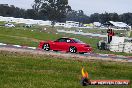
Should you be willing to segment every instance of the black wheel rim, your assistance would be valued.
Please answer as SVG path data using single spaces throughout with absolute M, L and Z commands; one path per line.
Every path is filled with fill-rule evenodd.
M 49 44 L 44 44 L 44 45 L 43 49 L 47 51 L 51 50 L 50 49 Z
M 76 53 L 76 48 L 74 47 L 70 47 L 70 52 L 72 53 Z

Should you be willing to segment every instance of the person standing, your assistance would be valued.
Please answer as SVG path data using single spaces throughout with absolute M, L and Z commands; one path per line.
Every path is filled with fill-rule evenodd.
M 109 28 L 107 31 L 108 35 L 108 42 L 109 44 L 112 40 L 112 36 L 114 36 L 114 34 L 113 30 Z

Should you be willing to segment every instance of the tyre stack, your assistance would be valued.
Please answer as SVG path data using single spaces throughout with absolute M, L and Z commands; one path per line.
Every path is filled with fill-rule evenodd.
M 132 43 L 126 42 L 124 48 L 124 52 L 128 53 L 132 53 Z

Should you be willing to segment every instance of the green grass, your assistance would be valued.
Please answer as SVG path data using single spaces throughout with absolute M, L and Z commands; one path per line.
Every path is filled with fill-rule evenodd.
M 92 44 L 93 47 L 96 47 L 96 44 L 93 45 L 93 43 L 96 43 L 100 40 L 96 38 L 94 40 L 89 38 L 83 37 L 85 36 L 76 35 L 61 33 L 63 34 L 58 34 L 58 35 L 54 33 L 53 34 L 50 29 L 50 32 L 50 33 L 45 32 L 41 32 L 37 30 L 32 31 L 30 31 L 34 29 L 27 29 L 23 30 L 25 28 L 18 28 L 20 27 L 16 28 L 7 28 L 1 27 L 0 30 L 0 42 L 15 44 L 21 44 L 25 43 L 25 45 L 29 45 L 32 46 L 36 46 L 39 44 L 36 44 L 40 42 L 38 41 L 37 40 L 35 45 L 33 44 L 35 43 L 33 43 L 35 39 L 38 40 L 46 40 L 44 41 L 49 40 L 56 40 L 57 38 L 64 37 L 75 37 L 87 43 Z
M 84 66 L 86 71 L 88 71 L 90 80 L 91 79 L 125 79 L 132 80 L 132 64 L 130 63 L 121 63 L 113 62 L 93 61 L 80 61 L 72 60 L 72 58 L 67 59 L 54 57 L 50 56 L 44 56 L 36 55 L 38 56 L 28 54 L 16 53 L 11 53 L 2 51 L 1 53 L 0 51 L 0 88 L 84 88 L 80 85 L 81 75 L 81 70 L 82 66 Z M 87 88 L 115 88 L 115 86 L 90 86 Z M 116 86 L 116 88 L 132 88 L 132 84 L 128 86 Z
M 7 22 L 2 21 L 0 21 L 0 25 L 3 25 Z
M 14 28 L 10 28 L 0 27 L 0 42 L 14 44 L 26 45 L 31 46 L 38 46 L 39 42 L 39 40 L 54 40 L 60 37 L 62 36 L 54 34 L 48 33 L 40 32 L 37 30 L 30 28 L 20 28 L 18 27 Z M 33 30 L 35 31 L 32 31 Z
M 45 27 L 38 27 L 28 28 L 18 27 L 12 28 L 0 27 L 0 42 L 5 43 L 14 44 L 25 45 L 29 46 L 33 46 L 37 47 L 39 43 L 39 41 L 44 40 L 44 41 L 51 40 L 55 40 L 61 37 L 72 37 L 77 38 L 84 42 L 91 45 L 89 46 L 92 46 L 93 50 L 93 52 L 98 53 L 112 54 L 123 55 L 128 56 L 132 56 L 132 54 L 122 53 L 116 53 L 108 51 L 101 51 L 97 49 L 97 45 L 96 45 L 100 39 L 98 38 L 90 38 L 83 36 L 79 35 L 69 34 L 63 33 L 55 34 L 56 32 L 56 30 L 52 28 L 48 27 L 46 27 L 48 29 L 45 31 L 43 30 Z

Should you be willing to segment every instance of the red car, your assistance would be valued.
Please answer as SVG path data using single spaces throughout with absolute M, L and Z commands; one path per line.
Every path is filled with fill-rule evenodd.
M 78 52 L 79 53 L 85 53 L 93 51 L 92 50 L 92 49 L 88 44 L 84 43 L 81 41 L 77 39 L 73 38 L 60 38 L 55 41 L 48 41 L 44 42 L 46 41 L 41 41 L 39 45 L 39 48 L 42 49 L 46 50 L 47 51 L 51 50 L 56 51 L 64 51 L 74 53 Z

